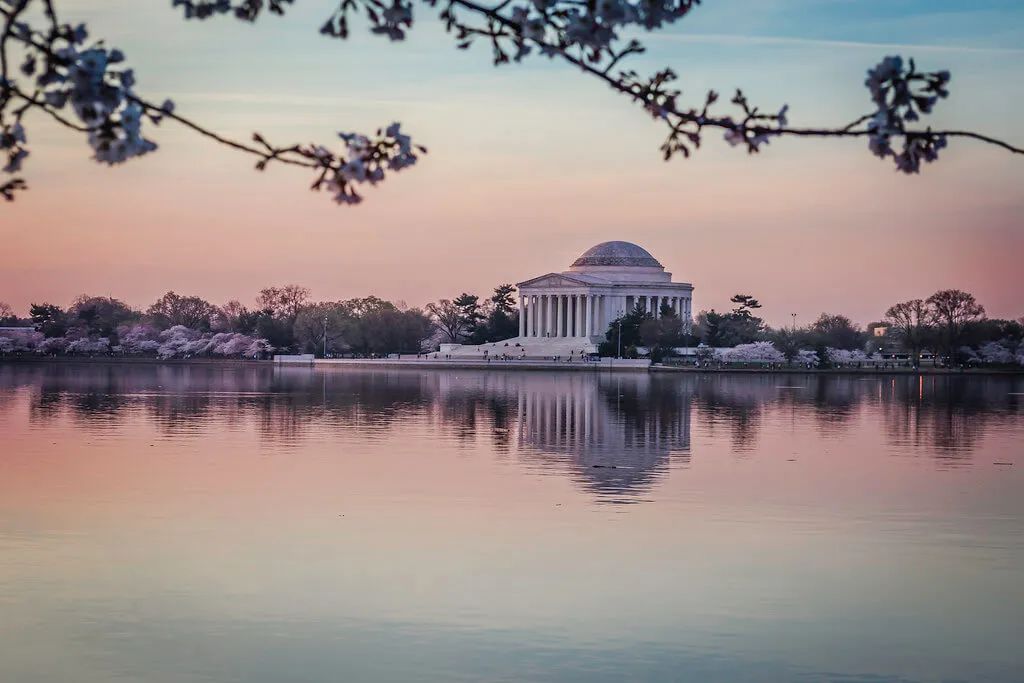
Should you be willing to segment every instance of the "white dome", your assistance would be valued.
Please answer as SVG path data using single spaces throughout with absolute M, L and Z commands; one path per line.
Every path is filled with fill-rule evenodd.
M 637 245 L 624 241 L 608 241 L 596 245 L 585 252 L 571 264 L 573 268 L 592 266 L 605 267 L 609 266 L 620 267 L 664 268 L 648 251 Z

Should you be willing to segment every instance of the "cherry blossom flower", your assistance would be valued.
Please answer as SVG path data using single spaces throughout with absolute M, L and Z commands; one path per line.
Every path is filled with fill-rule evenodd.
M 897 170 L 911 175 L 937 159 L 951 137 L 974 138 L 1022 155 L 1024 149 L 972 131 L 946 131 L 914 126 L 948 95 L 949 71 L 919 72 L 913 60 L 890 55 L 868 70 L 865 81 L 872 110 L 849 125 L 790 129 L 788 106 L 764 108 L 753 105 L 739 89 L 731 100 L 732 114 L 719 113 L 718 92 L 707 91 L 702 104 L 683 105 L 675 71 L 666 67 L 646 77 L 620 66 L 624 59 L 644 51 L 642 43 L 626 36 L 676 23 L 701 4 L 699 0 L 514 0 L 488 5 L 469 0 L 440 2 L 440 19 L 462 50 L 479 40 L 488 43 L 493 64 L 506 64 L 536 54 L 562 60 L 634 101 L 669 129 L 660 149 L 665 159 L 696 153 L 708 128 L 720 130 L 728 143 L 756 154 L 778 136 L 864 137 L 873 156 L 891 160 Z M 13 40 L 25 53 L 19 69 L 9 68 L 5 58 L 0 85 L 0 173 L 10 176 L 21 172 L 29 153 L 21 117 L 32 108 L 45 111 L 52 119 L 84 135 L 97 162 L 115 166 L 158 149 L 148 134 L 149 126 L 170 119 L 235 150 L 255 156 L 258 171 L 276 162 L 306 168 L 314 173 L 313 189 L 327 191 L 338 204 L 356 204 L 363 200 L 357 188 L 385 181 L 388 174 L 412 166 L 426 150 L 410 141 L 395 123 L 373 136 L 341 132 L 344 150 L 317 144 L 274 145 L 255 133 L 251 144 L 224 137 L 178 114 L 171 99 L 158 104 L 137 94 L 135 72 L 125 66 L 126 54 L 100 41 L 91 41 L 85 25 L 71 26 L 58 20 L 55 0 L 43 3 L 42 17 L 25 11 L 38 0 L 0 0 L 0 50 Z M 321 35 L 346 39 L 350 15 L 363 14 L 372 33 L 403 41 L 414 22 L 412 0 L 346 0 L 338 3 L 320 29 Z M 281 15 L 294 4 L 293 0 L 171 0 L 187 19 L 206 20 L 229 15 L 250 23 L 267 13 Z M 9 200 L 28 187 L 23 177 L 0 178 L 0 195 Z M 438 7 L 436 0 L 426 0 L 427 7 Z

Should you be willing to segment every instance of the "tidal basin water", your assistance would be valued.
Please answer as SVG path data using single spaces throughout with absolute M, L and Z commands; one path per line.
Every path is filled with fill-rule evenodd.
M 6 683 L 450 681 L 1024 681 L 1024 379 L 999 377 L 834 377 L 787 375 L 652 375 L 408 370 L 388 371 L 173 365 L 0 364 L 0 680 Z

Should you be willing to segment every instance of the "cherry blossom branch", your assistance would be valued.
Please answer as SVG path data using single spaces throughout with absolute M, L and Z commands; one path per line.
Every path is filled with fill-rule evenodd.
M 39 29 L 21 18 L 35 0 L 0 0 L 0 17 L 4 21 L 0 33 L 0 151 L 8 158 L 0 172 L 14 176 L 29 154 L 24 121 L 25 114 L 38 109 L 63 126 L 86 136 L 96 161 L 112 166 L 155 150 L 157 145 L 143 135 L 143 123 L 158 125 L 166 118 L 222 145 L 258 157 L 255 167 L 263 171 L 271 162 L 307 168 L 315 171 L 312 189 L 329 191 L 337 203 L 352 204 L 362 201 L 356 186 L 375 185 L 391 173 L 413 165 L 426 149 L 413 143 L 396 122 L 370 136 L 354 133 L 339 133 L 344 151 L 334 152 L 320 144 L 273 145 L 257 132 L 249 144 L 225 136 L 177 113 L 171 100 L 158 105 L 135 94 L 133 70 L 118 66 L 126 58 L 120 50 L 106 48 L 101 41 L 86 46 L 88 35 L 84 25 L 72 26 L 59 22 L 52 0 L 38 0 L 47 25 Z M 22 56 L 19 78 L 32 83 L 31 95 L 13 77 L 8 46 L 17 42 Z M 14 177 L 0 184 L 0 196 L 11 201 L 17 192 L 28 188 L 23 178 Z M 264 5 L 262 0 L 243 3 L 255 15 Z M 291 0 L 269 1 L 268 9 L 275 12 Z
M 688 156 L 701 144 L 707 128 L 723 131 L 725 140 L 755 154 L 775 137 L 866 138 L 874 155 L 892 159 L 898 171 L 917 174 L 923 163 L 934 162 L 950 138 L 971 138 L 1017 154 L 1024 154 L 1024 149 L 994 137 L 966 130 L 934 130 L 913 125 L 948 94 L 949 72 L 918 72 L 914 61 L 888 56 L 869 71 L 866 82 L 874 109 L 842 127 L 789 127 L 787 105 L 769 113 L 759 109 L 739 89 L 728 102 L 736 108 L 733 114 L 718 114 L 719 93 L 708 90 L 700 107 L 680 106 L 675 71 L 665 68 L 647 77 L 617 69 L 626 58 L 646 50 L 636 39 L 621 44 L 618 31 L 636 26 L 651 31 L 686 17 L 702 0 L 502 0 L 492 7 L 473 0 L 422 0 L 431 8 L 441 5 L 440 17 L 460 49 L 468 49 L 477 39 L 488 42 L 495 66 L 521 60 L 534 52 L 569 63 L 635 101 L 669 129 L 661 150 L 666 161 L 677 154 Z M 255 168 L 261 170 L 273 162 L 314 169 L 313 189 L 328 189 L 339 203 L 358 203 L 357 184 L 376 184 L 389 172 L 411 166 L 425 149 L 414 145 L 395 123 L 371 137 L 340 132 L 345 150 L 336 154 L 319 145 L 274 146 L 257 133 L 250 144 L 228 138 L 176 113 L 170 99 L 159 106 L 134 94 L 134 72 L 115 66 L 125 59 L 121 52 L 98 43 L 86 48 L 86 27 L 59 23 L 53 0 L 0 0 L 0 151 L 9 157 L 1 172 L 15 174 L 28 154 L 23 119 L 25 113 L 37 108 L 64 126 L 86 135 L 96 160 L 111 165 L 150 152 L 157 146 L 140 132 L 144 120 L 156 125 L 166 118 L 229 148 L 258 157 Z M 336 0 L 337 5 L 319 31 L 327 37 L 347 38 L 351 14 L 363 14 L 373 33 L 402 41 L 413 24 L 413 0 Z M 227 14 L 251 23 L 265 12 L 281 15 L 295 0 L 171 0 L 187 19 L 206 19 Z M 25 54 L 20 71 L 25 78 L 34 80 L 31 96 L 13 80 L 8 46 L 12 41 L 20 44 Z M 34 1 L 41 3 L 47 27 L 40 31 L 19 19 Z M 26 184 L 16 177 L 0 186 L 0 195 L 9 199 Z M 69 105 L 80 124 L 60 113 Z M 16 98 L 22 106 L 9 108 Z
M 687 157 L 700 144 L 705 127 L 722 129 L 729 144 L 745 146 L 750 153 L 756 153 L 774 137 L 868 137 L 870 150 L 879 157 L 892 157 L 898 170 L 908 173 L 919 172 L 922 162 L 934 161 L 949 138 L 969 138 L 992 144 L 1015 154 L 1024 154 L 1023 149 L 993 137 L 969 131 L 921 129 L 906 125 L 929 113 L 939 98 L 947 97 L 948 72 L 919 73 L 911 59 L 907 68 L 899 57 L 888 57 L 869 71 L 867 82 L 876 109 L 839 128 L 789 128 L 785 104 L 777 113 L 764 114 L 738 90 L 730 102 L 741 109 L 742 116 L 710 115 L 711 107 L 718 99 L 716 91 L 707 92 L 702 109 L 682 109 L 676 104 L 680 92 L 670 87 L 677 74 L 666 68 L 645 79 L 630 70 L 616 74 L 612 71 L 626 57 L 644 52 L 644 47 L 634 40 L 617 49 L 618 29 L 635 24 L 649 30 L 679 20 L 700 4 L 700 0 L 662 0 L 658 3 L 621 0 L 505 0 L 492 7 L 473 0 L 446 0 L 440 16 L 448 31 L 454 32 L 458 47 L 465 50 L 479 37 L 489 42 L 495 65 L 521 60 L 535 50 L 548 57 L 558 57 L 642 104 L 651 114 L 669 124 L 669 133 L 661 148 L 666 160 L 679 152 Z M 342 0 L 321 29 L 323 35 L 347 38 L 349 13 L 362 9 L 374 32 L 400 41 L 413 23 L 412 0 Z M 202 18 L 231 13 L 247 21 L 255 21 L 264 3 L 253 0 L 234 5 L 228 0 L 173 0 L 175 5 L 186 7 L 186 17 Z M 474 24 L 463 20 L 456 10 L 466 12 L 483 22 Z M 285 0 L 270 10 L 280 14 L 291 0 Z M 902 139 L 903 149 L 896 152 L 891 143 Z M 433 8 L 440 0 L 424 0 Z
M 671 132 L 662 147 L 666 160 L 678 152 L 689 156 L 690 146 L 698 147 L 704 127 L 724 129 L 727 142 L 745 145 L 750 153 L 755 153 L 773 137 L 786 135 L 801 137 L 869 137 L 871 150 L 879 157 L 893 156 L 898 170 L 910 173 L 919 173 L 921 162 L 934 161 L 948 138 L 963 137 L 989 143 L 1015 154 L 1024 154 L 1024 149 L 993 137 L 970 131 L 906 128 L 905 121 L 917 121 L 919 114 L 929 114 L 938 97 L 947 97 L 948 72 L 922 73 L 916 70 L 912 59 L 906 69 L 899 57 L 889 57 L 869 72 L 867 83 L 878 109 L 841 128 L 788 128 L 787 105 L 774 115 L 761 114 L 739 90 L 731 102 L 742 109 L 744 116 L 739 121 L 730 116 L 709 117 L 709 108 L 719 97 L 714 91 L 708 92 L 703 110 L 682 110 L 675 103 L 680 92 L 666 86 L 677 77 L 671 69 L 664 69 L 645 81 L 631 71 L 613 75 L 612 70 L 625 56 L 645 51 L 635 40 L 618 52 L 612 47 L 615 36 L 611 31 L 582 55 L 572 53 L 588 44 L 585 40 L 571 38 L 572 30 L 564 12 L 548 10 L 557 4 L 546 0 L 515 8 L 509 16 L 472 0 L 448 0 L 448 8 L 441 14 L 450 30 L 455 30 L 462 49 L 474 35 L 486 35 L 494 44 L 503 39 L 511 42 L 518 60 L 534 46 L 547 56 L 557 56 L 640 103 L 657 118 L 667 121 Z M 452 10 L 456 6 L 486 18 L 490 26 L 482 28 L 459 21 Z M 672 21 L 683 16 L 700 1 L 676 0 L 675 12 L 648 22 Z M 892 137 L 904 138 L 904 150 L 898 153 L 891 148 Z M 494 61 L 498 64 L 508 61 L 503 55 Z M 627 2 L 618 2 L 620 6 L 633 7 Z M 599 13 L 595 6 L 590 13 L 595 16 Z M 604 28 L 616 25 L 613 19 Z
M 258 133 L 254 134 L 254 140 L 263 144 L 262 148 L 253 147 L 224 136 L 204 127 L 197 123 L 161 106 L 152 103 L 132 95 L 129 100 L 136 103 L 149 113 L 172 120 L 207 138 L 233 149 L 257 156 L 264 167 L 272 161 L 309 168 L 317 168 L 321 165 L 309 160 L 290 158 L 289 154 L 298 153 L 300 148 L 296 147 L 282 148 L 276 148 L 272 146 Z

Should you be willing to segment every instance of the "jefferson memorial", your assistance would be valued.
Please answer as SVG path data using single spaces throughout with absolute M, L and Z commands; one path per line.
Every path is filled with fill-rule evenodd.
M 615 319 L 639 306 L 658 318 L 663 305 L 667 305 L 688 327 L 691 319 L 693 286 L 689 283 L 673 282 L 671 273 L 645 249 L 631 242 L 609 241 L 594 246 L 577 258 L 566 271 L 546 274 L 518 283 L 520 319 L 518 337 L 500 342 L 460 348 L 456 354 L 461 356 L 476 353 L 524 353 L 529 356 L 565 355 L 574 351 L 595 352 L 609 326 Z M 517 346 L 522 350 L 511 350 L 504 348 Z

